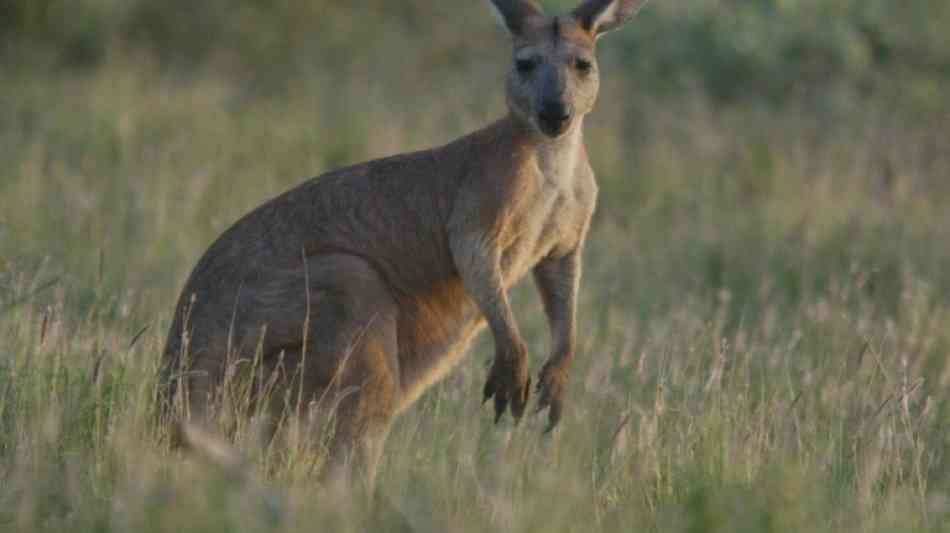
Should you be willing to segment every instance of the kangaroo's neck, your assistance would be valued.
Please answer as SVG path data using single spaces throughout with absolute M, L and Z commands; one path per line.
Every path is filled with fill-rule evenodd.
M 557 138 L 550 138 L 536 131 L 510 115 L 497 124 L 507 132 L 508 144 L 514 153 L 518 154 L 519 164 L 523 171 L 540 174 L 546 182 L 556 185 L 566 185 L 572 182 L 577 166 L 586 156 L 583 139 L 583 119 L 578 119 L 569 131 Z
M 536 163 L 545 180 L 556 185 L 566 185 L 573 182 L 576 169 L 580 159 L 583 155 L 583 146 L 582 119 L 579 119 L 569 132 L 556 139 L 540 138 L 536 145 Z

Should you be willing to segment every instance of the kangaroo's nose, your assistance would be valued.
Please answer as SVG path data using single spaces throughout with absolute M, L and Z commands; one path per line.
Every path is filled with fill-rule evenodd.
M 548 135 L 554 135 L 562 133 L 570 119 L 572 115 L 573 111 L 571 106 L 559 101 L 548 101 L 542 103 L 538 115 L 539 121 L 542 128 Z
M 546 121 L 554 123 L 564 122 L 570 118 L 572 110 L 569 105 L 559 101 L 549 101 L 547 102 L 543 102 L 539 113 L 539 117 Z

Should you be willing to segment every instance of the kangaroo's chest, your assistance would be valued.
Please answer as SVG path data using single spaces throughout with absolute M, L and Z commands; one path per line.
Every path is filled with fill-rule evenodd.
M 524 198 L 512 217 L 507 241 L 502 253 L 502 268 L 506 285 L 512 285 L 524 276 L 540 261 L 556 249 L 571 249 L 579 243 L 593 207 L 584 195 L 579 193 L 573 183 L 564 184 L 542 183 L 540 187 Z

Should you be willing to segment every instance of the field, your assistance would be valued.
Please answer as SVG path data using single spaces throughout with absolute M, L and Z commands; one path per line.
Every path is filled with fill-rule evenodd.
M 168 449 L 166 429 L 154 423 L 156 371 L 175 298 L 192 266 L 211 241 L 243 213 L 304 179 L 342 165 L 446 142 L 501 115 L 508 46 L 482 4 L 369 1 L 365 14 L 327 2 L 212 2 L 180 19 L 154 3 L 82 0 L 69 12 L 62 1 L 0 2 L 0 182 L 0 531 L 658 531 L 662 532 L 845 531 L 950 531 L 950 62 L 947 3 L 915 0 L 902 10 L 878 1 L 696 2 L 692 9 L 657 0 L 632 27 L 601 39 L 602 96 L 584 131 L 602 192 L 586 254 L 579 323 L 579 348 L 561 427 L 544 437 L 541 416 L 496 425 L 480 394 L 493 351 L 484 334 L 462 365 L 397 421 L 386 445 L 373 509 L 362 497 L 320 489 L 320 448 L 262 446 L 251 424 L 235 435 L 239 463 L 205 450 L 188 454 Z M 529 281 L 514 291 L 515 313 L 528 340 L 533 374 L 547 356 L 548 337 L 540 301 Z

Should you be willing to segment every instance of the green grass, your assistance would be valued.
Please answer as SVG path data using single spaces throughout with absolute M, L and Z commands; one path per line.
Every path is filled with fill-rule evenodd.
M 83 72 L 7 69 L 0 90 L 0 405 L 0 531 L 362 531 L 366 530 L 467 531 L 941 531 L 950 517 L 950 364 L 950 159 L 941 146 L 947 123 L 892 114 L 887 102 L 870 95 L 860 110 L 825 119 L 805 102 L 776 108 L 718 104 L 700 91 L 668 98 L 637 91 L 636 80 L 607 70 L 599 108 L 587 123 L 588 144 L 603 194 L 586 256 L 579 329 L 580 351 L 570 383 L 568 409 L 557 433 L 543 438 L 541 418 L 493 426 L 489 407 L 479 405 L 492 341 L 484 336 L 460 368 L 397 421 L 387 444 L 379 477 L 379 504 L 371 514 L 363 499 L 322 489 L 315 483 L 320 451 L 259 448 L 251 425 L 234 442 L 247 459 L 241 476 L 200 454 L 172 453 L 154 419 L 155 372 L 174 299 L 188 271 L 211 240 L 245 211 L 305 178 L 345 163 L 444 142 L 490 120 L 501 111 L 500 70 L 476 70 L 479 61 L 502 62 L 501 46 L 469 60 L 468 69 L 435 70 L 424 94 L 414 94 L 406 80 L 374 77 L 374 63 L 351 66 L 344 77 L 303 76 L 274 94 L 261 94 L 212 70 L 179 76 L 143 59 L 117 57 Z M 515 290 L 516 313 L 538 369 L 546 354 L 547 333 L 540 304 L 529 283 Z

